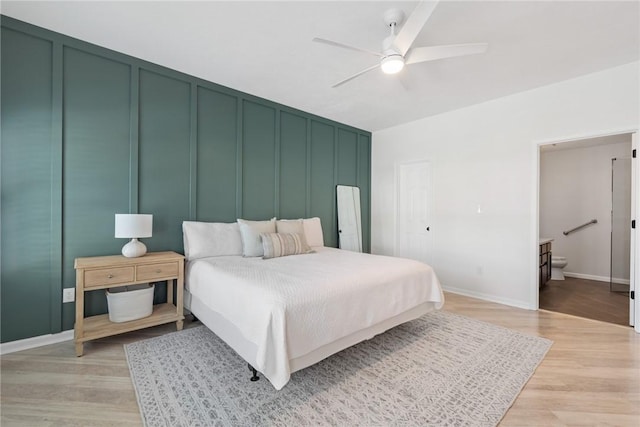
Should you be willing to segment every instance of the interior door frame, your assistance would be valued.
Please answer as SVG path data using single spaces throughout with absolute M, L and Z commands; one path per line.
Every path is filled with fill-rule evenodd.
M 535 172 L 532 185 L 534 189 L 533 218 L 530 234 L 530 248 L 531 272 L 529 304 L 532 309 L 539 310 L 539 292 L 538 255 L 539 246 L 540 186 L 540 150 L 542 146 L 547 145 L 622 134 L 632 134 L 632 149 L 639 149 L 638 128 L 625 128 L 568 137 L 548 140 L 534 141 L 532 145 Z M 630 291 L 635 291 L 636 297 L 630 305 L 630 321 L 633 320 L 635 332 L 640 333 L 640 298 L 637 294 L 640 289 L 640 249 L 638 245 L 640 241 L 640 226 L 630 230 L 631 237 L 630 246 Z M 640 219 L 640 197 L 636 197 L 636 193 L 640 187 L 640 172 L 637 158 L 632 160 L 632 183 L 631 218 L 638 223 Z

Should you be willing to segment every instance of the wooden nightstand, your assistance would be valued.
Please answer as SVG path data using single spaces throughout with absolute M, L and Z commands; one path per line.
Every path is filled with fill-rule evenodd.
M 75 344 L 77 357 L 83 355 L 83 343 L 87 341 L 175 321 L 177 330 L 183 329 L 184 256 L 174 252 L 155 252 L 136 258 L 127 258 L 121 255 L 96 257 L 76 258 L 74 266 L 76 270 L 76 299 Z M 154 305 L 152 314 L 145 318 L 119 323 L 114 323 L 109 320 L 108 314 L 84 317 L 84 292 L 89 291 L 163 280 L 167 280 L 167 303 Z M 177 284 L 177 293 L 175 302 L 173 292 L 173 279 Z

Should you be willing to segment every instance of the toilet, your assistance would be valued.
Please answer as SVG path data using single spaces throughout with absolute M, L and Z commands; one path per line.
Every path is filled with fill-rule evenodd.
M 563 268 L 567 266 L 567 261 L 565 257 L 559 256 L 552 256 L 552 261 L 551 265 L 552 267 L 551 276 L 551 280 L 566 280 L 563 272 Z

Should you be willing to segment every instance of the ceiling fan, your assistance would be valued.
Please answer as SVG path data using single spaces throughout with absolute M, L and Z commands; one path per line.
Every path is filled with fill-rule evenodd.
M 369 54 L 379 58 L 380 62 L 336 83 L 331 87 L 337 87 L 345 83 L 379 67 L 385 74 L 394 74 L 399 72 L 407 65 L 452 57 L 483 53 L 488 49 L 488 43 L 475 43 L 421 47 L 412 47 L 413 43 L 438 4 L 438 1 L 421 1 L 396 35 L 397 27 L 403 22 L 404 14 L 400 9 L 390 9 L 385 12 L 383 17 L 386 25 L 390 27 L 391 34 L 382 41 L 382 52 L 376 52 L 317 37 L 311 41 Z

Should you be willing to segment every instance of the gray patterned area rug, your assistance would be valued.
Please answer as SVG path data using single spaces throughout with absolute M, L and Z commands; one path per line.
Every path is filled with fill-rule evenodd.
M 402 325 L 332 356 L 315 365 L 294 373 L 286 386 L 279 392 L 263 377 L 258 382 L 250 382 L 247 364 L 228 346 L 204 326 L 194 328 L 126 345 L 125 350 L 143 421 L 146 426 L 251 426 L 258 425 L 301 426 L 329 425 L 336 426 L 496 426 L 510 407 L 553 343 L 549 340 L 527 335 L 444 311 L 437 311 Z

